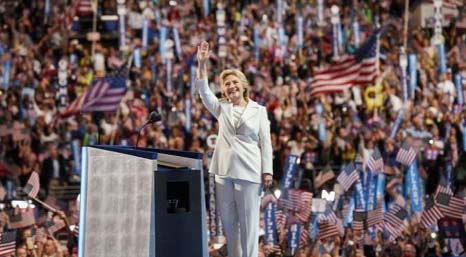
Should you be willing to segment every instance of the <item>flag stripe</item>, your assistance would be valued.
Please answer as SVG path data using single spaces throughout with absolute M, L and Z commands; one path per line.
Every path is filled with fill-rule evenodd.
M 373 82 L 377 75 L 376 60 L 376 46 L 378 34 L 383 30 L 377 29 L 362 47 L 358 49 L 354 55 L 346 56 L 339 60 L 329 67 L 328 67 L 316 72 L 313 82 L 311 84 L 311 96 L 314 96 L 318 94 L 340 91 L 353 86 L 361 86 L 369 84 Z

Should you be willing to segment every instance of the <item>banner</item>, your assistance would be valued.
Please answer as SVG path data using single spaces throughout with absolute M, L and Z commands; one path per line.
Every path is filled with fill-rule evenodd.
M 51 7 L 50 0 L 45 0 L 44 12 L 44 16 L 46 16 L 43 18 L 47 19 L 47 18 L 50 14 Z
M 354 40 L 354 44 L 355 48 L 359 48 L 360 44 L 360 28 L 359 23 L 356 16 L 355 16 L 354 21 L 352 24 L 353 34 Z
M 136 48 L 133 50 L 133 54 L 134 66 L 138 68 L 139 70 L 142 66 L 141 53 L 140 48 Z
M 191 110 L 192 108 L 191 100 L 190 98 L 186 98 L 185 101 L 185 114 L 186 118 L 185 125 L 185 130 L 189 132 L 191 132 L 192 124 Z
M 197 67 L 195 65 L 191 65 L 190 70 L 190 83 L 191 95 L 193 98 L 196 94 L 196 89 L 195 85 L 196 77 L 196 73 Z
M 327 133 L 326 129 L 325 118 L 321 117 L 320 120 L 318 128 L 318 134 L 320 143 L 321 142 L 325 142 L 327 138 Z
M 277 243 L 276 233 L 275 232 L 277 231 L 276 227 L 276 203 L 272 202 L 269 202 L 266 207 L 264 212 L 265 230 L 265 244 L 274 245 L 278 244 Z
M 148 19 L 144 19 L 143 23 L 142 34 L 142 47 L 143 49 L 147 49 L 148 43 L 148 33 L 149 21 Z
M 258 28 L 254 28 L 254 52 L 256 60 L 259 60 L 260 56 L 260 37 Z
M 317 16 L 318 26 L 323 26 L 324 24 L 324 0 L 317 0 Z
M 156 8 L 155 12 L 154 10 L 154 16 L 157 24 L 160 25 L 161 23 L 161 17 L 159 8 Z
M 278 28 L 279 44 L 281 51 L 285 52 L 286 50 L 286 42 L 285 31 L 283 25 L 280 25 L 279 30 Z M 282 59 L 284 56 L 284 52 L 282 55 Z
M 126 43 L 126 30 L 125 15 L 119 13 L 118 18 L 119 16 L 119 31 L 120 39 L 119 37 L 120 45 L 120 49 L 122 49 L 125 47 Z
M 354 197 L 352 197 L 351 197 L 349 201 L 349 203 L 346 214 L 344 214 L 344 226 L 349 226 L 347 225 L 352 224 L 353 220 L 353 212 L 355 208 L 355 201 Z M 354 192 L 353 191 L 353 196 L 354 196 Z
M 392 139 L 394 139 L 403 119 L 403 116 L 404 114 L 402 109 L 401 108 L 398 112 L 396 119 L 393 125 L 391 130 L 390 137 Z
M 167 28 L 164 26 L 162 26 L 160 32 L 159 49 L 159 51 L 162 63 L 165 64 L 166 60 L 166 53 L 165 44 L 167 37 Z
M 363 187 L 363 176 L 360 176 L 360 177 L 356 182 L 354 185 L 354 189 L 353 196 L 355 199 L 355 207 L 359 209 L 365 209 L 366 204 Z M 364 172 L 359 172 L 362 173 Z
M 312 218 L 312 226 L 309 227 L 312 228 L 310 232 L 310 237 L 313 241 L 314 240 L 317 238 L 318 232 L 318 215 L 313 215 Z
M 204 14 L 206 16 L 208 16 L 210 12 L 210 0 L 203 0 L 203 4 Z
M 210 234 L 211 238 L 213 238 L 218 235 L 217 234 L 217 220 L 216 209 L 215 188 L 215 174 L 211 173 L 209 173 L 209 181 L 208 179 L 209 187 L 209 216 L 208 214 L 210 221 Z
M 178 30 L 174 26 L 173 30 L 175 45 L 175 49 L 177 56 L 179 60 L 182 60 L 182 54 L 181 43 Z
M 407 185 L 408 192 L 407 192 L 409 196 L 411 204 L 411 211 L 416 212 L 422 212 L 423 209 L 422 204 L 422 198 L 420 185 L 420 181 L 418 169 L 417 162 L 415 159 L 414 161 L 409 168 L 408 168 L 406 181 Z
M 303 49 L 304 45 L 304 41 L 303 24 L 303 18 L 302 16 L 298 16 L 297 21 L 297 27 L 298 45 L 298 49 Z
M 339 56 L 339 23 L 335 23 L 334 25 L 333 23 L 333 39 L 332 43 L 333 49 L 333 56 L 334 58 L 338 58 Z
M 447 69 L 445 51 L 445 47 L 443 42 L 437 45 L 438 57 L 438 65 L 440 74 L 441 74 L 445 73 Z
M 445 167 L 444 176 L 447 182 L 447 185 L 450 186 L 453 182 L 453 168 L 452 163 L 451 161 L 447 161 L 445 165 Z
M 298 221 L 297 223 L 292 224 L 289 229 L 288 238 L 288 246 L 291 252 L 291 255 L 294 256 L 297 252 L 299 248 L 300 235 L 301 229 L 301 225 Z
M 9 87 L 10 78 L 11 68 L 11 58 L 8 58 L 8 59 L 4 61 L 3 66 L 3 87 L 5 91 L 7 91 Z
M 377 200 L 378 199 L 380 199 L 384 198 L 385 192 L 385 185 L 386 179 L 385 174 L 381 173 L 379 173 L 377 177 L 376 195 Z
M 296 171 L 298 159 L 299 159 L 298 156 L 289 154 L 287 158 L 284 168 L 284 169 L 281 188 L 284 189 L 289 189 L 292 185 L 294 180 L 294 176 Z
M 413 99 L 415 95 L 415 91 L 417 84 L 417 58 L 415 54 L 410 54 L 409 57 L 409 71 L 410 85 L 409 96 L 412 100 Z
M 167 59 L 166 62 L 166 85 L 167 93 L 173 92 L 172 91 L 172 63 L 171 59 Z
M 75 140 L 72 140 L 71 148 L 72 146 L 73 164 L 73 172 L 79 175 L 81 174 L 81 147 L 79 139 L 74 139 Z
M 342 24 L 340 23 L 338 26 L 338 45 L 340 50 L 344 52 L 344 46 L 346 43 L 346 34 L 343 29 L 344 28 Z
M 277 0 L 277 22 L 281 27 L 283 20 L 282 16 L 283 12 L 283 0 Z
M 379 173 L 374 173 L 370 172 L 368 176 L 368 183 L 366 184 L 367 198 L 366 203 L 367 201 L 366 210 L 366 211 L 370 210 L 374 210 L 376 208 L 377 200 L 377 195 L 378 177 Z
M 407 82 L 406 71 L 406 67 L 400 66 L 401 72 L 401 81 L 402 85 L 403 101 L 405 104 L 408 101 L 409 97 L 409 92 Z
M 465 105 L 464 104 L 464 92 L 462 86 L 462 79 L 460 74 L 456 74 L 455 77 L 455 83 L 457 94 L 457 103 L 461 106 Z

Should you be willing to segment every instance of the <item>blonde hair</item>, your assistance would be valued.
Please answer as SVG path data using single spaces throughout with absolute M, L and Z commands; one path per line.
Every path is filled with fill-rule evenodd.
M 219 77 L 221 86 L 222 96 L 225 97 L 224 85 L 226 77 L 232 75 L 239 79 L 244 88 L 243 96 L 244 100 L 248 101 L 249 99 L 250 89 L 250 85 L 244 73 L 237 69 L 227 69 L 223 71 L 222 72 Z

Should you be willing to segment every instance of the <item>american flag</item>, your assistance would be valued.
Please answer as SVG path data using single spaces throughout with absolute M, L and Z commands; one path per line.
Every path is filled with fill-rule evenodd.
M 0 256 L 9 256 L 13 253 L 15 252 L 16 244 L 16 230 L 13 231 L 5 232 L 0 233 Z
M 29 197 L 33 198 L 37 197 L 37 195 L 40 189 L 39 174 L 38 176 L 37 172 L 32 172 L 28 180 L 26 185 L 23 189 L 23 190 Z
M 406 141 L 404 141 L 396 156 L 396 161 L 397 161 L 406 166 L 410 166 L 413 162 L 415 160 L 417 153 L 410 144 Z
M 300 247 L 304 247 L 307 246 L 310 235 L 308 230 L 303 226 L 302 226 L 300 234 L 300 240 L 299 245 Z
M 317 189 L 319 188 L 327 182 L 335 177 L 333 170 L 331 170 L 329 166 L 327 166 L 320 172 L 318 174 L 315 178 L 314 183 L 315 188 Z
M 384 164 L 382 156 L 378 148 L 376 147 L 375 147 L 373 152 L 367 163 L 367 168 L 368 166 L 369 170 L 374 172 L 377 171 L 383 171 L 384 167 Z
M 331 237 L 337 236 L 341 235 L 340 234 L 336 226 L 336 223 L 331 221 L 320 221 L 318 222 L 319 234 L 319 238 L 320 240 L 324 240 Z
M 276 218 L 277 230 L 281 230 L 284 229 L 287 221 L 287 217 L 286 213 L 285 213 L 281 210 L 276 210 Z
M 384 220 L 385 224 L 385 228 L 387 229 L 390 234 L 392 239 L 396 239 L 399 235 L 400 236 L 405 226 L 404 221 L 407 216 L 407 211 L 402 207 L 396 204 L 390 209 L 390 211 L 389 212 L 385 214 Z
M 113 112 L 117 110 L 120 102 L 126 91 L 126 83 L 128 70 L 125 65 L 118 70 L 112 72 L 103 78 L 98 79 L 94 81 L 92 87 L 88 88 L 83 94 L 74 101 L 70 105 L 61 116 L 66 117 L 82 112 L 92 112 L 96 111 L 107 112 Z
M 407 216 L 407 211 L 401 206 L 397 204 L 395 204 L 390 210 L 389 212 L 385 214 L 384 218 L 385 224 L 390 224 L 394 226 L 398 226 L 403 223 L 404 220 Z
M 368 227 L 372 227 L 375 226 L 376 228 L 380 228 L 383 223 L 383 213 L 382 202 L 378 202 L 377 208 L 374 210 L 368 211 L 367 219 Z
M 329 221 L 335 223 L 338 219 L 336 215 L 332 209 L 329 203 L 327 203 L 325 207 L 325 209 L 323 213 L 320 213 L 318 218 L 319 222 L 322 221 Z
M 19 209 L 19 211 L 13 210 L 12 211 L 9 216 L 10 216 L 10 228 L 15 229 L 27 227 L 35 224 L 36 222 L 34 212 L 34 210 L 30 208 L 26 208 L 28 209 Z
M 55 220 L 49 221 L 44 224 L 44 226 L 48 231 L 51 235 L 52 234 L 60 230 L 66 226 L 65 222 L 61 219 L 59 219 Z
M 448 194 L 441 192 L 439 192 L 436 196 L 436 202 L 440 209 L 443 213 L 446 216 L 454 218 L 462 219 L 462 217 L 465 212 L 466 205 L 464 199 Z
M 300 208 L 296 215 L 301 222 L 306 223 L 309 219 L 310 216 L 312 212 L 312 200 L 313 194 L 309 192 L 303 191 L 302 191 L 300 196 L 301 200 Z
M 347 191 L 359 178 L 359 176 L 353 163 L 349 163 L 345 168 L 339 175 L 337 178 L 337 180 L 344 190 Z
M 364 210 L 360 209 L 355 209 L 353 212 L 353 229 L 361 231 L 365 229 L 365 222 L 367 218 L 367 214 Z
M 279 202 L 282 207 L 286 209 L 297 211 L 300 209 L 301 201 L 301 192 L 297 190 L 291 189 L 285 191 L 284 192 L 283 196 L 279 199 Z
M 315 73 L 314 79 L 311 85 L 311 95 L 314 96 L 324 93 L 338 92 L 353 86 L 364 86 L 372 83 L 375 79 L 377 75 L 376 60 L 376 52 L 377 38 L 381 31 L 381 29 L 377 29 L 371 36 L 365 44 L 360 47 L 354 55 L 346 56 L 337 61 L 329 67 L 316 72 Z
M 426 228 L 427 228 L 433 225 L 436 225 L 438 220 L 444 217 L 444 215 L 440 209 L 435 203 L 433 198 L 432 197 L 428 197 L 426 198 L 425 199 L 425 205 L 424 210 L 421 216 L 420 223 Z
M 444 193 L 449 195 L 453 195 L 453 192 L 449 186 L 447 181 L 446 180 L 444 176 L 441 176 L 439 183 L 437 187 L 435 195 L 439 194 L 440 193 Z

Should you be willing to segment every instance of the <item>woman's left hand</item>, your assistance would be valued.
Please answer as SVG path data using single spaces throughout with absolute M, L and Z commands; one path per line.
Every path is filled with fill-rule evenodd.
M 272 186 L 273 178 L 271 174 L 266 173 L 262 175 L 262 183 L 265 188 L 270 187 Z

